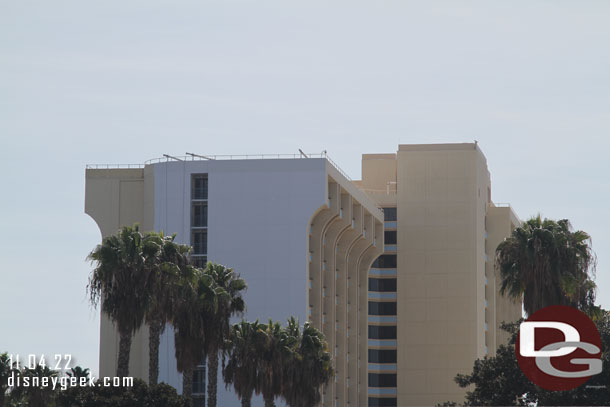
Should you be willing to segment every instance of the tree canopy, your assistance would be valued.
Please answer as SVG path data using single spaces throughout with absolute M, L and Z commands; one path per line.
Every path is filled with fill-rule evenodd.
M 495 264 L 501 279 L 500 293 L 515 299 L 523 299 L 524 310 L 530 315 L 537 310 L 550 305 L 564 305 L 576 307 L 583 310 L 593 307 L 596 287 L 593 281 L 596 263 L 595 256 L 591 248 L 591 238 L 587 233 L 579 230 L 573 231 L 569 221 L 565 219 L 557 221 L 543 218 L 539 215 L 524 222 L 512 232 L 510 236 L 497 246 Z

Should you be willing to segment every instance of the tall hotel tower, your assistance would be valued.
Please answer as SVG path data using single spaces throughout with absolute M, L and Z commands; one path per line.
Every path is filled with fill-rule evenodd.
M 116 232 L 122 226 L 139 222 L 142 229 L 176 233 L 178 242 L 193 245 L 193 260 L 200 265 L 209 260 L 232 267 L 248 281 L 246 319 L 285 321 L 291 314 L 303 321 L 308 319 L 325 334 L 332 352 L 336 376 L 323 390 L 323 406 L 430 406 L 447 401 L 463 402 L 465 392 L 452 381 L 456 374 L 471 372 L 474 360 L 493 353 L 508 338 L 498 327 L 502 321 L 515 321 L 521 317 L 521 305 L 500 297 L 493 265 L 495 248 L 520 223 L 509 206 L 492 203 L 490 180 L 485 158 L 477 144 L 441 144 L 433 145 L 400 145 L 398 152 L 390 154 L 367 154 L 362 157 L 362 181 L 351 181 L 327 156 L 215 157 L 193 155 L 187 158 L 154 160 L 143 166 L 89 166 L 86 172 L 86 211 L 97 223 L 104 237 Z M 100 338 L 100 375 L 111 376 L 115 374 L 118 352 L 118 336 L 112 322 L 102 315 Z M 168 327 L 161 341 L 159 379 L 181 389 L 181 378 L 176 369 L 172 329 Z M 148 378 L 148 331 L 144 327 L 133 340 L 129 373 L 144 380 Z M 219 385 L 219 406 L 240 406 L 236 395 Z M 195 407 L 200 403 L 205 391 L 200 373 L 195 375 L 194 386 Z M 252 406 L 263 406 L 262 399 L 255 398 Z
M 513 322 L 521 318 L 521 305 L 498 295 L 499 285 L 493 266 L 496 246 L 520 223 L 510 206 L 495 204 L 491 201 L 490 176 L 485 158 L 477 144 L 461 144 L 400 145 L 396 153 L 362 155 L 362 180 L 354 182 L 385 210 L 385 251 L 374 264 L 369 276 L 369 317 L 368 382 L 369 406 L 431 406 L 448 401 L 463 402 L 465 393 L 453 380 L 457 373 L 471 373 L 474 360 L 494 353 L 498 345 L 507 341 L 507 335 L 498 328 L 501 322 Z

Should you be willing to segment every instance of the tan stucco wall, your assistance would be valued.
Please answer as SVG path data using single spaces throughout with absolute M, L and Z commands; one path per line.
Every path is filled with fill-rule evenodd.
M 398 364 L 397 369 L 397 398 L 399 406 L 433 405 L 447 401 L 463 402 L 466 390 L 460 388 L 454 381 L 455 374 L 471 372 L 474 360 L 495 351 L 496 331 L 490 323 L 486 328 L 486 320 L 491 314 L 512 317 L 519 306 L 495 297 L 497 288 L 494 281 L 486 282 L 486 275 L 493 271 L 493 257 L 487 252 L 492 246 L 494 251 L 497 243 L 486 239 L 485 227 L 490 198 L 490 176 L 484 155 L 476 143 L 452 144 L 400 145 L 397 154 L 367 154 L 362 157 L 362 180 L 356 184 L 381 206 L 398 206 L 397 253 L 398 260 L 397 293 L 398 314 L 397 319 Z M 490 237 L 505 236 L 509 229 L 507 225 Z M 493 348 L 488 342 L 492 336 L 494 341 Z M 497 225 L 495 218 L 488 222 Z
M 481 176 L 480 153 L 472 144 L 448 149 L 401 146 L 398 153 L 398 218 L 399 266 L 398 297 L 402 299 L 398 317 L 398 372 L 400 385 L 398 389 L 398 405 L 431 405 L 446 401 L 462 401 L 465 393 L 453 380 L 457 373 L 466 373 L 471 369 L 474 359 L 484 355 L 484 309 L 480 306 L 484 299 L 484 263 L 479 235 L 484 233 L 478 222 L 484 218 L 484 206 L 478 204 L 477 190 L 487 181 Z
M 120 227 L 139 223 L 142 231 L 153 230 L 154 208 L 153 202 L 154 190 L 152 167 L 132 169 L 86 169 L 85 212 L 93 218 L 100 229 L 103 238 L 116 233 Z M 102 312 L 100 322 L 100 354 L 99 369 L 101 377 L 111 377 L 116 374 L 119 340 L 119 336 L 113 323 Z M 148 328 L 144 327 L 133 337 L 130 358 L 130 375 L 144 380 L 148 379 Z
M 487 243 L 487 248 L 488 262 L 487 266 L 488 286 L 487 285 L 490 307 L 488 308 L 489 330 L 489 345 L 490 353 L 494 354 L 499 345 L 508 343 L 510 335 L 499 327 L 502 322 L 516 322 L 522 315 L 522 307 L 521 302 L 502 296 L 499 292 L 501 281 L 499 274 L 494 268 L 495 252 L 497 247 L 519 224 L 519 220 L 509 206 L 498 207 L 491 204 L 488 210 L 487 223 L 487 230 L 488 234 Z

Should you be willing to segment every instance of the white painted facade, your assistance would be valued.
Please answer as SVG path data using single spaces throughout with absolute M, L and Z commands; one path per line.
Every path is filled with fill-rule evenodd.
M 154 229 L 168 233 L 177 233 L 176 242 L 190 244 L 190 223 L 191 209 L 190 194 L 192 174 L 208 173 L 208 260 L 231 267 L 247 280 L 248 289 L 244 296 L 247 306 L 245 319 L 265 322 L 270 318 L 284 323 L 289 316 L 294 316 L 304 323 L 307 318 L 307 230 L 309 219 L 326 201 L 326 159 L 280 160 L 220 160 L 159 163 L 154 165 Z M 168 327 L 161 340 L 159 380 L 182 390 L 181 375 L 177 374 L 172 328 Z M 226 391 L 219 371 L 218 406 L 238 406 L 239 402 L 232 390 Z M 262 398 L 254 396 L 252 406 L 263 405 Z

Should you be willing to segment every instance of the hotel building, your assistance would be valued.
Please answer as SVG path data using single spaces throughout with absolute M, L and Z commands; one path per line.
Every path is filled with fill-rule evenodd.
M 453 380 L 457 373 L 471 373 L 474 360 L 494 353 L 498 345 L 507 341 L 508 336 L 498 328 L 501 321 L 512 322 L 521 318 L 521 305 L 499 295 L 499 282 L 494 271 L 495 248 L 520 222 L 509 206 L 492 203 L 490 177 L 485 157 L 476 143 L 454 144 L 401 145 L 395 154 L 365 154 L 362 158 L 362 180 L 354 182 L 385 211 L 385 251 L 371 268 L 369 283 L 369 380 L 368 384 L 369 406 L 431 406 L 448 401 L 463 402 L 465 393 Z
M 270 318 L 283 322 L 293 315 L 303 322 L 309 318 L 325 333 L 334 360 L 335 378 L 324 390 L 324 405 L 366 404 L 367 296 L 367 277 L 370 266 L 383 250 L 383 213 L 367 195 L 356 187 L 325 155 L 305 158 L 297 156 L 288 158 L 274 156 L 257 159 L 250 157 L 191 157 L 183 159 L 157 160 L 135 168 L 108 168 L 91 165 L 86 171 L 86 191 L 85 210 L 97 223 L 104 237 L 114 233 L 122 226 L 138 222 L 143 229 L 177 233 L 176 241 L 192 245 L 195 264 L 203 265 L 208 260 L 230 266 L 246 279 L 249 286 L 244 298 L 247 306 L 246 319 L 266 321 Z M 116 370 L 119 338 L 112 323 L 102 314 L 100 334 L 100 376 L 113 376 Z M 181 375 L 176 370 L 173 332 L 170 326 L 161 338 L 159 380 L 182 389 Z M 145 327 L 134 338 L 131 351 L 130 374 L 146 380 L 148 376 L 148 334 Z M 218 406 L 240 406 L 237 396 L 220 384 L 218 388 Z M 205 390 L 201 374 L 196 372 L 194 385 L 195 405 L 200 404 Z M 262 398 L 254 397 L 252 406 L 263 406 Z
M 470 372 L 475 359 L 492 353 L 507 338 L 497 328 L 500 322 L 517 320 L 521 315 L 521 306 L 499 296 L 493 265 L 495 247 L 519 222 L 509 206 L 492 204 L 490 180 L 485 158 L 476 144 L 443 144 L 435 145 L 400 145 L 398 152 L 390 154 L 367 154 L 362 157 L 362 181 L 352 181 L 325 154 L 316 156 L 209 156 L 169 157 L 134 166 L 87 166 L 85 211 L 96 221 L 104 237 L 116 232 L 121 226 L 139 223 L 143 229 L 176 233 L 178 242 L 193 245 L 193 260 L 201 265 L 209 260 L 235 268 L 248 282 L 246 319 L 285 321 L 291 314 L 303 321 L 308 319 L 324 332 L 334 359 L 335 379 L 323 389 L 323 406 L 394 406 L 433 405 L 447 401 L 463 401 L 465 392 L 452 381 L 455 374 Z M 112 322 L 102 315 L 100 338 L 100 375 L 111 376 L 115 374 L 118 351 L 118 336 Z M 159 379 L 181 389 L 181 375 L 177 373 L 174 355 L 173 332 L 169 326 L 161 340 Z M 148 333 L 145 327 L 136 334 L 132 346 L 129 374 L 146 380 L 148 376 Z M 236 396 L 219 384 L 219 406 L 240 406 Z M 204 394 L 202 375 L 196 373 L 194 385 L 196 406 Z M 255 398 L 252 406 L 262 405 L 262 399 Z

